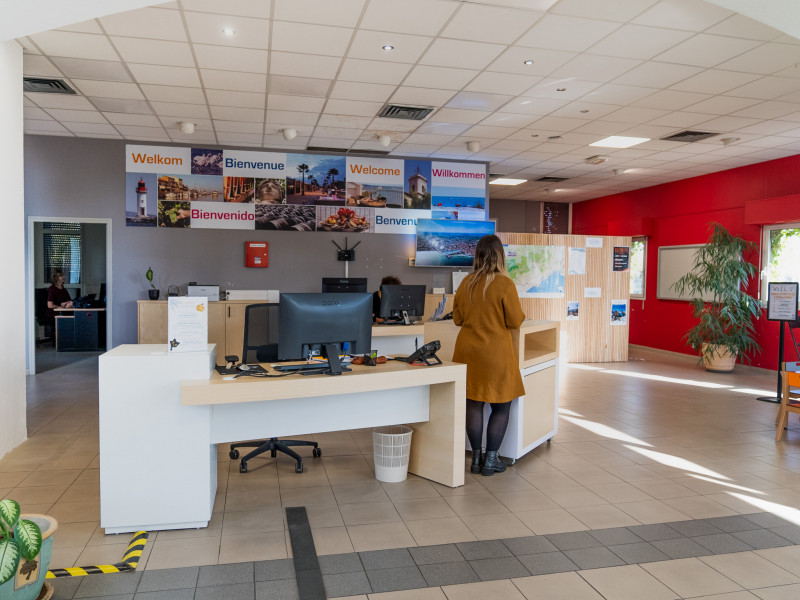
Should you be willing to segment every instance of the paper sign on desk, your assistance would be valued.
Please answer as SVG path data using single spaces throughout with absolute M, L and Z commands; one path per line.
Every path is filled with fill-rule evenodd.
M 208 342 L 208 299 L 204 297 L 168 297 L 168 345 L 170 353 L 179 352 L 206 351 Z

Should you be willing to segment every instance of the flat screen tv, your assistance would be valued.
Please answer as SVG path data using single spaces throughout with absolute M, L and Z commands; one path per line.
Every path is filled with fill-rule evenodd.
M 495 233 L 495 221 L 461 221 L 422 219 L 417 219 L 415 266 L 438 267 L 472 267 L 476 245 L 479 239 L 484 236 Z

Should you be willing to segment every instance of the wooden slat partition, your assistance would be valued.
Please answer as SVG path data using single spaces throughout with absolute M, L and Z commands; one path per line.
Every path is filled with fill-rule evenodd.
M 568 270 L 568 251 L 570 247 L 585 248 L 587 237 L 603 237 L 603 248 L 586 248 L 586 271 L 584 275 L 565 275 L 565 294 L 563 298 L 521 298 L 521 304 L 528 319 L 560 322 L 563 336 L 561 352 L 568 362 L 610 362 L 627 361 L 630 314 L 629 284 L 630 270 L 613 272 L 613 250 L 616 245 L 630 248 L 632 238 L 620 236 L 598 236 L 504 233 L 497 233 L 504 244 L 563 246 L 565 254 L 565 270 Z M 615 299 L 624 299 L 628 307 L 627 321 L 625 325 L 611 326 L 611 302 Z M 566 316 L 567 301 L 579 301 L 579 319 L 567 321 Z M 601 288 L 601 298 L 584 298 L 584 287 Z

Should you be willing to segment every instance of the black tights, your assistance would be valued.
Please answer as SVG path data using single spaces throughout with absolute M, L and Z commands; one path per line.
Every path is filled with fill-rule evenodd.
M 502 442 L 508 425 L 511 402 L 492 403 L 487 428 L 487 451 L 498 451 Z M 482 443 L 483 429 L 484 402 L 466 399 L 466 425 L 467 435 L 474 453 L 480 451 Z

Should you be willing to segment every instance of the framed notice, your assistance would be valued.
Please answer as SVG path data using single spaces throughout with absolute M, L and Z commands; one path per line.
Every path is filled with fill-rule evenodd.
M 170 353 L 181 352 L 205 351 L 208 343 L 208 299 L 204 297 L 168 297 L 168 340 Z
M 613 247 L 613 271 L 627 271 L 629 267 L 630 247 Z
M 798 282 L 768 282 L 768 291 L 767 319 L 775 321 L 795 321 L 798 317 Z

